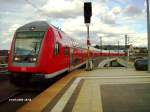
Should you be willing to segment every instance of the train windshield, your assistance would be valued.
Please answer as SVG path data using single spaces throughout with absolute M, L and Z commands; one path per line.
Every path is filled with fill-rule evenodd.
M 16 55 L 38 55 L 40 48 L 42 40 L 44 36 L 45 32 L 36 32 L 38 31 L 34 32 L 33 31 L 31 32 L 20 32 L 16 33 L 16 39 L 14 53 Z

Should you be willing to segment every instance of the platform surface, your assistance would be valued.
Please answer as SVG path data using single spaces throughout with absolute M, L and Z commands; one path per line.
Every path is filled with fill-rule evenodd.
M 108 68 L 106 69 L 98 69 L 91 71 L 88 72 L 83 70 L 78 70 L 71 73 L 67 75 L 67 79 L 72 76 L 73 77 L 66 81 L 68 81 L 67 86 L 63 81 L 64 86 L 60 87 L 58 91 L 56 93 L 56 87 L 58 90 L 58 86 L 52 87 L 51 87 L 43 93 L 41 94 L 46 94 L 46 96 L 45 97 L 41 95 L 40 95 L 31 102 L 28 104 L 17 110 L 21 112 L 25 111 L 32 112 L 36 111 L 51 112 L 149 112 L 150 110 L 150 73 L 148 73 L 144 71 L 135 71 L 134 69 L 120 68 Z M 53 91 L 53 93 L 48 93 L 48 91 Z M 44 101 L 43 99 L 47 99 L 45 98 L 50 98 L 48 101 L 48 99 Z M 61 82 L 61 84 L 62 84 L 61 80 L 57 84 Z M 53 96 L 53 98 L 48 97 Z M 38 104 L 38 106 L 34 107 Z

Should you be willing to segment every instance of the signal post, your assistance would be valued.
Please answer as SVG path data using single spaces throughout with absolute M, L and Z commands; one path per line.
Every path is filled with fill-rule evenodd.
M 87 53 L 87 59 L 88 57 L 86 64 L 86 70 L 88 71 L 93 69 L 93 66 L 92 61 L 90 57 L 90 43 L 89 30 L 90 21 L 92 14 L 92 3 L 90 2 L 85 2 L 84 5 L 84 23 L 86 24 L 87 30 L 87 50 L 88 48 Z

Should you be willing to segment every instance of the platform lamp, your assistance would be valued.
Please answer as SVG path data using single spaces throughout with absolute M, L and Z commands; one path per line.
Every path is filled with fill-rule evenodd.
M 90 39 L 89 34 L 89 25 L 91 20 L 92 12 L 92 3 L 90 2 L 84 2 L 84 23 L 86 24 L 87 30 L 87 49 L 88 47 L 87 54 L 87 59 L 88 57 L 86 65 L 86 70 L 92 70 L 92 61 L 90 59 L 90 41 L 89 37 Z

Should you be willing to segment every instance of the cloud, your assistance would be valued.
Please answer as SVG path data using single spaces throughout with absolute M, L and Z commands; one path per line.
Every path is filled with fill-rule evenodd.
M 107 24 L 115 24 L 116 22 L 116 17 L 113 13 L 109 13 L 104 15 L 101 17 L 101 19 L 102 21 Z
M 9 12 L 9 11 L 13 13 L 14 12 L 20 12 L 18 11 L 22 10 L 23 6 L 24 8 L 25 2 L 24 0 L 0 0 L 0 12 L 5 12 L 3 11 L 8 12 Z
M 120 4 L 124 3 L 128 3 L 130 1 L 128 0 L 112 0 L 117 3 L 122 3 Z
M 119 15 L 121 12 L 121 8 L 117 6 L 118 7 L 114 7 L 112 10 L 112 13 L 115 15 Z
M 147 45 L 147 41 L 148 43 L 147 38 L 147 33 L 146 32 L 142 33 L 137 33 L 137 32 L 134 34 L 129 34 L 129 36 L 131 44 L 133 44 L 135 46 L 139 46 L 146 47 Z
M 119 16 L 121 12 L 121 8 L 118 6 L 114 7 L 110 10 L 106 3 L 105 4 L 103 3 L 104 4 L 98 3 L 93 3 L 94 7 L 93 5 L 93 14 L 94 12 L 93 16 L 96 16 L 100 18 L 103 23 L 111 25 L 114 24 L 116 24 L 117 17 Z
M 1 44 L 2 45 L 1 49 L 9 49 L 10 47 L 11 42 L 15 31 L 15 30 L 22 25 L 19 24 L 14 24 L 8 29 L 7 33 L 6 31 L 2 33 L 1 37 L 2 35 L 2 38 L 0 38 Z
M 43 12 L 44 13 L 48 15 L 49 13 L 50 17 L 55 18 L 60 18 L 58 19 L 63 18 L 74 18 L 82 14 L 83 14 L 83 2 L 79 0 L 69 1 L 65 0 L 67 1 L 63 0 L 54 0 L 56 1 L 52 0 L 48 0 L 47 2 L 41 9 Z
M 131 5 L 128 5 L 124 11 L 125 14 L 129 16 L 133 16 L 138 15 L 142 13 L 142 10 L 134 5 L 130 4 Z

